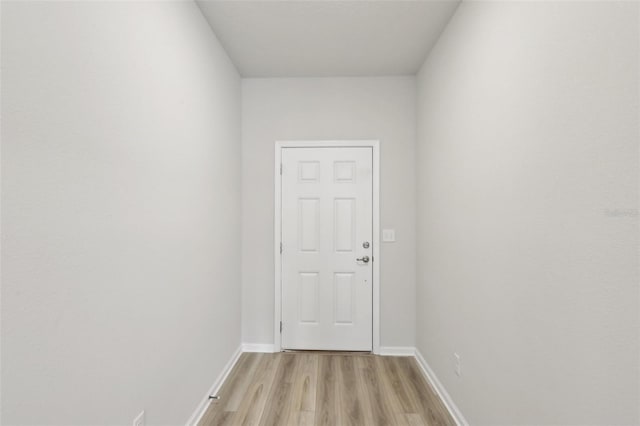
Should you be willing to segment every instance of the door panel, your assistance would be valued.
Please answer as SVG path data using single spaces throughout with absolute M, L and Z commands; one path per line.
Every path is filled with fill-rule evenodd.
M 290 349 L 372 351 L 372 261 L 367 262 L 355 260 L 367 256 L 371 259 L 373 251 L 372 230 L 372 148 L 368 147 L 330 148 L 282 148 L 282 155 L 282 256 L 282 348 Z

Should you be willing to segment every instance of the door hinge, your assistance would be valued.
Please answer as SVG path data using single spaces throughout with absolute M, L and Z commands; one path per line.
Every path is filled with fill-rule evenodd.
M 283 166 L 284 165 L 280 164 L 280 175 L 284 174 L 283 173 Z
M 283 251 L 283 244 L 281 241 L 280 246 L 280 252 L 282 255 Z
M 284 322 L 280 321 L 280 333 L 282 333 L 283 327 L 283 323 Z

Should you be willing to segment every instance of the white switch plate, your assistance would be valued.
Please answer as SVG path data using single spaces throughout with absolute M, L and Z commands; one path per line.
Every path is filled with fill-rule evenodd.
M 395 236 L 395 229 L 383 229 L 382 234 L 382 241 L 385 242 L 394 242 L 396 241 Z
M 460 377 L 461 375 L 461 358 L 459 354 L 455 353 L 453 354 L 454 360 L 454 371 L 456 375 Z
M 139 413 L 133 421 L 133 426 L 144 426 L 145 424 L 145 414 L 144 410 L 140 413 Z

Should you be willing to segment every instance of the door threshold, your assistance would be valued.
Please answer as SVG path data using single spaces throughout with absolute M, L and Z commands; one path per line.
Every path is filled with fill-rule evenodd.
M 349 356 L 350 355 L 354 356 L 373 355 L 373 351 L 350 351 L 328 350 L 300 350 L 286 349 L 282 349 L 282 353 L 288 353 L 297 354 L 295 353 L 304 354 L 331 355 L 340 355 L 345 356 L 345 355 Z

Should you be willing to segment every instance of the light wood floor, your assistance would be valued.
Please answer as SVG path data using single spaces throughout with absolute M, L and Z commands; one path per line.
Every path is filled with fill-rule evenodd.
M 214 400 L 200 422 L 200 426 L 237 425 L 361 425 L 366 426 L 381 425 L 455 425 L 445 407 L 426 381 L 414 359 L 410 357 L 383 357 L 366 354 L 354 354 L 312 352 L 308 353 L 277 353 L 273 354 L 243 353 L 219 393 L 220 400 Z

